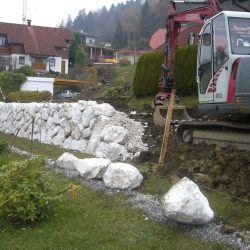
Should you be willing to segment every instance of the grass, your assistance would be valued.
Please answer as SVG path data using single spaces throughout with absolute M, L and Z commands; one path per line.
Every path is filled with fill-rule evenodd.
M 102 249 L 185 249 L 226 249 L 225 245 L 214 243 L 202 243 L 197 239 L 189 237 L 179 228 L 172 228 L 163 223 L 159 223 L 149 220 L 145 220 L 145 215 L 142 211 L 135 209 L 129 205 L 125 204 L 123 195 L 116 195 L 109 197 L 102 192 L 98 191 L 94 191 L 82 185 L 78 189 L 76 197 L 69 193 L 65 194 L 64 200 L 57 209 L 55 215 L 48 220 L 32 225 L 27 225 L 17 226 L 0 219 L 0 249 Z M 54 173 L 55 181 L 59 186 L 63 187 L 69 183 L 78 184 L 80 183 L 68 179 L 61 174 Z
M 130 206 L 124 204 L 125 197 L 121 195 L 117 195 L 110 197 L 99 191 L 94 191 L 86 187 L 81 185 L 78 191 L 77 197 L 73 196 L 69 193 L 65 195 L 65 200 L 58 208 L 55 215 L 48 220 L 34 225 L 16 226 L 0 219 L 0 249 L 228 249 L 226 245 L 213 243 L 202 243 L 197 239 L 190 238 L 179 228 L 172 228 L 163 223 L 159 223 L 149 220 L 145 220 L 145 213 Z M 202 191 L 208 198 L 211 206 L 215 212 L 217 222 L 221 221 L 241 229 L 250 230 L 250 212 L 249 205 L 241 203 L 216 192 Z M 137 191 L 147 194 L 154 194 L 161 198 L 173 184 L 176 180 L 169 178 L 169 176 L 160 175 L 149 170 L 149 166 L 138 166 L 145 178 L 142 185 Z M 41 144 L 36 142 L 34 146 L 34 151 L 40 155 L 45 155 L 49 152 L 51 158 L 57 158 L 64 150 L 52 146 Z M 60 174 L 55 174 L 55 182 L 62 187 L 70 183 L 79 184 L 75 181 L 70 180 Z M 0 156 L 1 161 L 5 164 L 11 160 L 20 160 L 23 158 L 14 154 L 8 155 L 7 152 Z M 15 146 L 23 150 L 29 148 L 29 141 L 18 137 Z M 0 133 L 0 140 L 12 141 L 12 136 Z
M 141 110 L 146 109 L 143 107 L 147 106 L 150 106 L 153 100 L 153 97 L 137 98 L 134 97 L 130 99 L 128 103 L 129 108 L 136 110 Z
M 190 96 L 186 97 L 180 97 L 180 102 L 181 104 L 186 106 L 186 108 L 196 108 L 198 105 L 198 97 L 194 96 Z
M 11 160 L 17 161 L 22 160 L 26 159 L 25 158 L 25 157 L 17 155 L 18 154 L 11 153 L 7 151 L 6 151 L 1 154 L 0 155 L 0 168 L 3 165 L 5 165 Z
M 129 65 L 131 66 L 118 66 L 114 67 L 114 71 L 116 78 L 124 77 L 128 83 L 132 84 L 133 81 L 136 68 L 134 65 Z
M 32 152 L 33 154 L 52 159 L 56 159 L 60 156 L 65 152 L 70 152 L 74 154 L 74 155 L 78 157 L 83 158 L 89 157 L 89 155 L 76 151 L 63 149 L 52 145 L 40 143 L 37 141 L 33 141 L 32 146 Z M 29 140 L 25 138 L 16 138 L 16 139 L 13 146 L 17 148 L 25 151 L 30 152 L 31 146 L 30 140 Z M 14 135 L 5 134 L 1 132 L 0 133 L 0 140 L 7 142 L 10 146 L 12 144 L 14 137 Z

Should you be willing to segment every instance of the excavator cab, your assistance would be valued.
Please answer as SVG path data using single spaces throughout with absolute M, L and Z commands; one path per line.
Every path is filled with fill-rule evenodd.
M 243 12 L 223 11 L 207 20 L 200 32 L 199 37 L 200 35 L 197 63 L 197 78 L 199 98 L 199 109 L 207 113 L 211 113 L 242 114 L 250 114 L 250 75 L 249 71 L 250 59 L 250 13 Z

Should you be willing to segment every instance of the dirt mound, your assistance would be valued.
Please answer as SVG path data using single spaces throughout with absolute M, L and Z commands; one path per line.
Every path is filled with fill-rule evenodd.
M 175 127 L 173 126 L 171 131 L 171 135 L 168 144 L 168 149 L 166 158 L 166 162 L 160 171 L 166 174 L 182 177 L 186 176 L 193 180 L 197 183 L 206 187 L 227 193 L 233 196 L 238 197 L 246 201 L 250 201 L 250 156 L 249 152 L 239 150 L 233 147 L 224 148 L 224 149 L 214 145 L 208 145 L 204 143 L 197 145 L 192 145 L 188 144 L 184 145 L 177 145 L 175 138 Z M 153 125 L 152 116 L 148 115 L 140 116 L 139 113 L 135 119 L 147 124 L 144 139 L 143 141 L 148 144 L 149 150 L 146 152 L 142 152 L 140 156 L 136 159 L 136 163 L 158 163 L 164 130 Z

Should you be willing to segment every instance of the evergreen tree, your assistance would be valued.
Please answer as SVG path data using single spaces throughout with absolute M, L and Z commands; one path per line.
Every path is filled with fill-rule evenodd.
M 81 44 L 80 39 L 80 35 L 79 33 L 75 33 L 74 35 L 75 37 L 75 41 L 70 44 L 69 51 L 69 65 L 70 67 L 74 67 L 75 65 L 84 66 L 87 60 L 87 55 L 84 48 Z
M 65 23 L 63 19 L 62 20 L 60 24 L 59 23 L 59 28 L 65 28 Z
M 116 30 L 113 37 L 112 44 L 112 48 L 117 49 L 123 48 L 124 46 L 124 33 L 121 23 L 121 21 L 119 20 L 117 25 Z
M 86 20 L 86 15 L 87 17 L 85 9 L 82 10 L 80 10 L 77 16 L 74 20 L 73 25 L 73 27 L 72 27 L 74 31 L 80 32 L 82 30 L 84 31 L 85 22 Z
M 73 21 L 72 20 L 71 15 L 68 15 L 66 23 L 66 28 L 71 29 L 72 29 L 73 25 Z
M 141 10 L 140 19 L 140 33 L 141 37 L 148 39 L 153 32 L 154 20 L 149 4 L 149 2 L 150 1 L 146 0 Z

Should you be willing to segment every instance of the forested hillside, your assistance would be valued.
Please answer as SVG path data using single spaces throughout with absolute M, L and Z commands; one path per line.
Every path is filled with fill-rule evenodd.
M 96 36 L 98 41 L 112 42 L 112 47 L 118 49 L 123 48 L 134 49 L 135 46 L 138 49 L 148 49 L 149 40 L 154 31 L 165 26 L 164 25 L 165 19 L 167 15 L 167 8 L 169 0 L 129 0 L 125 3 L 119 3 L 116 5 L 112 5 L 109 10 L 105 6 L 101 9 L 92 12 L 86 13 L 83 3 L 83 8 L 74 19 L 74 21 L 70 15 L 59 25 L 65 26 L 74 31 L 82 31 Z M 222 5 L 224 9 L 229 10 L 235 9 L 235 5 L 233 8 L 230 0 Z M 189 4 L 188 8 L 190 8 Z

